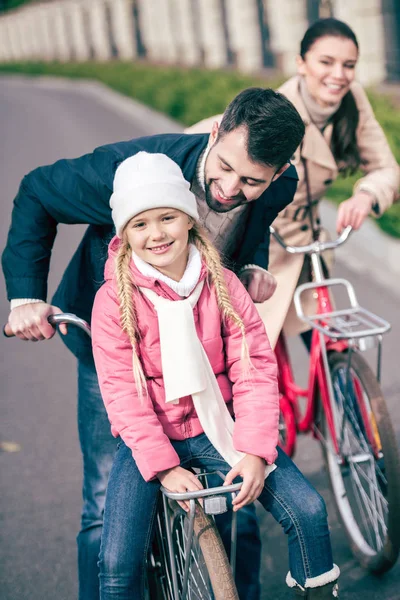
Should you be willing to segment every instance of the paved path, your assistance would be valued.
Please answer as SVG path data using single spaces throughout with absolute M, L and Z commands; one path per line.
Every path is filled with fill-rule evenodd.
M 75 536 L 79 523 L 81 467 L 75 421 L 76 403 L 75 361 L 58 340 L 34 345 L 1 338 L 1 383 L 2 417 L 0 425 L 0 442 L 11 441 L 20 445 L 21 451 L 0 453 L 1 482 L 0 513 L 0 560 L 1 596 L 3 600 L 68 600 L 76 597 Z M 58 158 L 77 156 L 101 144 L 145 134 L 174 129 L 165 119 L 159 121 L 126 100 L 121 106 L 115 95 L 102 92 L 99 98 L 97 86 L 88 88 L 62 83 L 31 83 L 18 79 L 0 78 L 0 138 L 2 142 L 2 159 L 0 163 L 0 179 L 2 183 L 0 233 L 4 245 L 13 199 L 22 176 L 37 165 L 50 163 Z M 331 504 L 317 443 L 304 438 L 298 448 L 297 463 L 327 498 L 336 560 L 342 567 L 343 600 L 400 600 L 400 565 L 380 580 L 364 573 L 351 556 Z M 399 377 L 397 341 L 399 337 L 398 298 L 387 286 L 381 289 L 369 272 L 350 271 L 342 262 L 337 265 L 337 272 L 352 280 L 363 303 L 393 322 L 393 330 L 385 342 L 384 387 L 396 428 L 400 433 L 400 412 L 398 406 Z M 262 600 L 278 600 L 288 597 L 283 582 L 287 568 L 286 540 L 270 517 L 261 516 L 265 544 Z M 82 235 L 82 227 L 61 227 L 53 257 L 50 284 L 51 291 Z M 9 312 L 2 280 L 0 286 L 0 322 L 4 323 Z M 296 342 L 293 349 L 297 371 L 304 372 L 304 353 Z

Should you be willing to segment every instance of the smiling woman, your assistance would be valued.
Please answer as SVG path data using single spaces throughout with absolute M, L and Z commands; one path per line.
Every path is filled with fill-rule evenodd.
M 369 214 L 378 216 L 390 207 L 397 195 L 399 183 L 399 168 L 388 144 L 382 129 L 376 120 L 364 90 L 355 79 L 359 48 L 356 36 L 348 25 L 335 19 L 323 19 L 313 24 L 304 35 L 297 60 L 298 75 L 286 82 L 280 89 L 294 104 L 306 124 L 305 139 L 292 157 L 300 179 L 293 203 L 279 215 L 274 224 L 275 228 L 289 245 L 306 245 L 320 234 L 319 202 L 335 179 L 342 175 L 353 173 L 360 167 L 366 175 L 357 181 L 351 198 L 344 200 L 339 206 L 336 226 L 338 233 L 350 224 L 355 230 L 360 227 Z M 270 250 L 270 269 L 277 279 L 277 292 L 263 307 L 263 316 L 266 321 L 272 320 L 277 323 L 276 336 L 284 324 L 286 333 L 291 334 L 303 332 L 306 326 L 297 319 L 292 300 L 293 294 L 298 282 L 306 281 L 309 277 L 309 267 L 302 257 L 288 254 L 272 239 Z M 316 310 L 311 292 L 305 303 L 305 308 L 310 314 Z

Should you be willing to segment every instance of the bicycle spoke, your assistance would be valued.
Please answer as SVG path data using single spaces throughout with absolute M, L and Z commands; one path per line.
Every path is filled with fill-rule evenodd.
M 361 425 L 362 414 L 357 410 L 357 396 L 354 386 L 352 373 L 350 382 L 347 381 L 347 373 L 343 368 L 338 370 L 337 375 L 333 382 L 333 386 L 336 402 L 336 420 L 340 436 L 339 445 L 341 452 L 349 464 L 351 485 L 364 531 L 370 546 L 375 548 L 379 551 L 383 546 L 383 542 L 387 529 L 385 518 L 388 512 L 388 503 L 379 486 L 377 479 L 377 473 L 381 476 L 382 482 L 386 483 L 386 479 L 381 469 L 376 463 L 372 450 Z M 354 462 L 351 457 L 362 454 L 369 455 L 368 467 L 363 463 Z
M 367 508 L 362 501 L 361 494 L 358 493 L 359 491 L 353 478 L 351 478 L 351 484 L 355 498 L 365 531 L 368 538 L 368 544 L 372 547 L 373 542 L 368 524 L 368 518 L 365 513 L 368 512 Z
M 355 480 L 358 484 L 358 490 L 361 496 L 364 501 L 364 506 L 369 516 L 369 521 L 373 528 L 375 534 L 378 551 L 382 547 L 382 543 L 381 538 L 379 534 L 379 526 L 378 522 L 381 518 L 377 518 L 378 516 L 376 511 L 374 511 L 374 506 L 368 495 L 363 487 L 356 469 L 354 469 Z M 386 530 L 386 524 L 382 520 L 381 525 L 384 531 Z M 370 536 L 370 529 L 367 525 L 366 529 Z M 372 540 L 371 543 L 372 546 Z
M 388 506 L 388 502 L 381 492 L 376 481 L 376 477 L 370 476 L 364 471 L 361 468 L 359 464 L 353 463 L 355 467 L 360 469 L 359 473 L 365 480 L 373 491 L 373 492 L 377 494 L 382 504 L 387 508 Z M 375 474 L 375 471 L 371 465 L 370 466 L 373 474 Z
M 380 534 L 379 523 L 381 526 L 384 536 L 387 530 L 383 514 L 386 507 L 386 514 L 388 504 L 380 490 L 377 482 L 375 468 L 375 461 L 370 448 L 367 443 L 363 432 L 359 424 L 359 417 L 356 413 L 354 406 L 345 399 L 342 389 L 340 385 L 336 385 L 335 389 L 340 400 L 339 401 L 343 408 L 342 413 L 346 412 L 348 424 L 344 428 L 342 436 L 342 448 L 350 463 L 351 478 L 351 482 L 354 494 L 362 520 L 365 532 L 368 537 L 370 545 L 380 550 L 383 545 L 382 538 Z M 369 473 L 363 469 L 362 465 L 351 461 L 351 456 L 361 453 L 366 453 L 370 455 L 369 464 Z M 369 496 L 364 487 L 361 478 L 367 483 L 369 490 Z M 375 541 L 374 545 L 371 533 L 371 526 L 374 533 Z

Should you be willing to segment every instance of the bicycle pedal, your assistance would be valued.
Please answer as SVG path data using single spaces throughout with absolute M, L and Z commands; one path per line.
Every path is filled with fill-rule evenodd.
M 227 500 L 225 496 L 210 496 L 205 498 L 204 499 L 204 513 L 214 515 L 222 514 L 227 512 Z

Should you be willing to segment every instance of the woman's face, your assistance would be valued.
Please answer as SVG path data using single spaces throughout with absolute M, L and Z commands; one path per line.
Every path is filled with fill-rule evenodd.
M 298 55 L 297 60 L 298 72 L 304 77 L 309 93 L 319 105 L 326 107 L 336 104 L 341 101 L 349 89 L 351 84 L 355 77 L 355 68 L 358 58 L 358 49 L 352 40 L 346 38 L 333 36 L 325 36 L 317 40 L 309 49 L 305 55 L 304 60 Z

